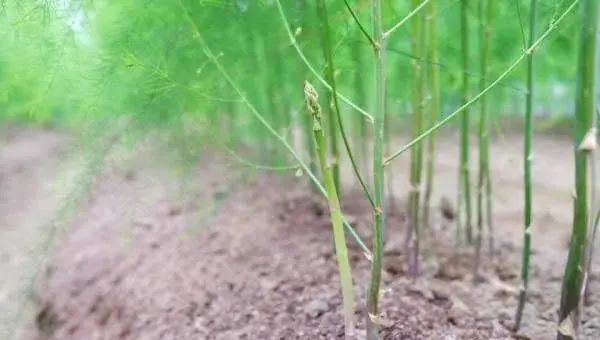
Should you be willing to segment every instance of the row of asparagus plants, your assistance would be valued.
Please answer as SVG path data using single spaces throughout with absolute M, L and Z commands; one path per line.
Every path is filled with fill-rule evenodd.
M 587 162 L 594 159 L 588 154 L 595 149 L 595 140 L 588 142 L 596 133 L 593 123 L 595 103 L 595 73 L 586 71 L 594 70 L 597 54 L 595 50 L 596 26 L 597 15 L 582 15 L 582 43 L 577 105 L 582 113 L 576 118 L 579 126 L 576 132 L 576 139 L 579 144 L 576 166 L 576 198 L 573 240 L 565 276 L 557 338 L 574 338 L 578 322 L 579 300 L 583 292 L 588 267 L 584 251 L 591 248 L 587 232 L 593 211 L 588 208 L 589 191 Z M 490 253 L 493 252 L 491 179 L 489 161 L 489 128 L 484 94 L 491 88 L 486 81 L 493 2 L 481 1 L 479 5 L 481 68 L 480 93 L 474 98 L 470 98 L 468 78 L 463 72 L 463 106 L 454 113 L 462 115 L 460 135 L 459 206 L 464 205 L 465 235 L 468 243 L 473 242 L 470 175 L 469 170 L 469 141 L 470 127 L 468 107 L 480 99 L 479 134 L 479 174 L 477 190 L 477 203 L 476 270 L 479 266 L 484 224 L 487 223 L 490 242 Z M 388 31 L 383 31 L 382 2 L 375 0 L 372 4 L 373 26 L 372 37 L 365 31 L 355 13 L 347 6 L 350 12 L 373 47 L 375 60 L 375 102 L 373 116 L 373 199 L 374 232 L 371 282 L 367 299 L 368 303 L 367 334 L 368 339 L 378 339 L 378 327 L 383 231 L 386 216 L 384 194 L 385 175 L 383 153 L 386 136 L 386 38 L 397 26 Z M 427 185 L 431 185 L 435 144 L 432 134 L 442 125 L 434 126 L 429 132 L 423 133 L 425 105 L 426 101 L 424 71 L 428 69 L 419 62 L 426 49 L 426 29 L 433 30 L 424 24 L 435 20 L 435 3 L 427 7 L 427 21 L 424 15 L 415 13 L 423 5 L 415 0 L 413 16 L 411 45 L 414 58 L 412 65 L 412 90 L 413 140 L 410 144 L 411 154 L 410 189 L 408 210 L 410 215 L 412 261 L 409 265 L 414 275 L 418 274 L 419 244 L 422 212 L 420 195 L 423 154 L 421 139 L 429 137 L 429 160 Z M 524 174 L 525 200 L 523 264 L 521 277 L 522 283 L 514 329 L 519 330 L 528 285 L 532 214 L 531 151 L 533 124 L 534 50 L 555 26 L 550 28 L 540 39 L 535 40 L 536 14 L 537 2 L 532 0 L 530 19 L 530 38 L 524 54 L 517 62 L 527 58 L 527 83 L 524 158 Z M 342 281 L 347 337 L 354 333 L 354 319 L 349 306 L 353 306 L 354 298 L 347 290 L 352 280 L 346 276 L 348 270 L 343 268 L 348 264 L 339 262 Z M 464 71 L 469 68 L 468 40 L 468 0 L 461 0 L 461 39 Z M 339 187 L 332 201 L 330 196 L 330 207 L 335 230 L 343 230 L 335 222 L 335 214 L 339 208 Z M 329 76 L 332 97 L 330 103 L 336 103 L 335 80 Z M 437 117 L 435 111 L 429 115 L 429 124 L 434 123 Z M 345 245 L 336 244 L 336 251 L 345 251 Z M 339 186 L 339 179 L 326 178 L 325 182 L 332 181 Z M 332 58 L 325 46 L 326 59 Z M 435 57 L 435 44 L 429 53 Z M 434 72 L 431 76 L 433 86 L 436 76 Z M 322 133 L 321 125 L 317 123 L 318 131 Z M 332 159 L 340 159 L 335 152 Z M 316 100 L 313 94 L 306 98 Z M 326 26 L 328 19 L 321 17 Z M 360 178 L 360 173 L 355 166 L 356 174 Z M 331 74 L 334 70 L 328 69 L 326 73 Z M 593 7 L 590 13 L 598 13 Z M 347 146 L 347 151 L 350 155 L 352 150 Z M 584 6 L 594 7 L 588 2 Z M 503 75 L 511 72 L 510 67 Z M 462 227 L 459 217 L 458 228 Z M 484 223 L 484 210 L 487 212 Z
M 367 336 L 370 340 L 379 338 L 379 307 L 383 253 L 383 231 L 386 219 L 386 167 L 404 152 L 411 150 L 410 189 L 408 207 L 410 226 L 410 272 L 417 277 L 419 269 L 420 240 L 426 232 L 432 217 L 430 212 L 435 172 L 435 133 L 460 115 L 459 191 L 457 228 L 459 239 L 475 245 L 477 272 L 479 268 L 484 231 L 488 232 L 490 255 L 493 254 L 493 223 L 489 141 L 490 127 L 486 96 L 493 88 L 499 85 L 526 59 L 526 84 L 527 82 L 524 158 L 524 176 L 525 200 L 523 261 L 521 279 L 523 283 L 518 305 L 514 329 L 519 330 L 528 284 L 529 261 L 531 248 L 532 194 L 531 175 L 534 85 L 533 61 L 534 53 L 576 6 L 579 1 L 574 1 L 560 13 L 540 36 L 536 31 L 536 2 L 532 1 L 530 11 L 530 37 L 524 52 L 494 79 L 489 77 L 494 7 L 494 1 L 479 1 L 478 8 L 480 72 L 478 90 L 473 96 L 468 69 L 472 68 L 469 10 L 469 0 L 460 1 L 460 20 L 462 103 L 460 107 L 441 119 L 437 18 L 440 2 L 432 0 L 414 1 L 410 10 L 386 31 L 383 11 L 383 1 L 371 1 L 372 30 L 367 29 L 357 5 L 345 1 L 345 14 L 352 18 L 354 39 L 347 44 L 354 71 L 353 80 L 356 102 L 341 94 L 337 79 L 335 34 L 331 27 L 332 17 L 327 0 L 317 1 L 314 9 L 303 1 L 297 28 L 292 26 L 280 1 L 275 0 L 276 5 L 292 49 L 300 58 L 300 65 L 309 72 L 281 72 L 298 66 L 279 65 L 267 81 L 278 81 L 275 86 L 281 91 L 287 81 L 276 78 L 284 73 L 299 81 L 298 76 L 317 80 L 316 86 L 306 82 L 304 86 L 305 108 L 296 113 L 299 117 L 290 117 L 294 112 L 271 103 L 257 109 L 221 64 L 218 69 L 265 128 L 288 150 L 322 195 L 327 197 L 331 214 L 335 249 L 340 273 L 346 334 L 349 339 L 355 332 L 354 285 L 347 253 L 345 232 L 351 232 L 371 262 L 371 278 L 367 291 Z M 412 140 L 397 151 L 389 153 L 391 140 L 388 73 L 389 39 L 409 22 L 410 30 Z M 588 258 L 572 249 L 589 249 L 590 210 L 586 207 L 585 214 L 578 210 L 588 205 L 589 190 L 587 164 L 592 158 L 578 150 L 577 163 L 577 192 L 574 237 L 564 282 L 559 335 L 574 334 L 577 324 L 576 312 L 582 290 L 584 273 L 572 270 Z M 342 180 L 342 152 L 347 155 L 354 174 L 373 210 L 373 249 L 367 249 L 340 212 Z M 469 163 L 469 138 L 471 133 L 470 110 L 475 103 L 479 104 L 478 127 L 479 155 L 476 194 L 476 220 L 473 216 Z M 312 24 L 318 27 L 320 58 L 308 54 L 310 49 L 300 45 L 306 29 Z M 284 132 L 293 128 L 298 118 L 304 140 L 299 149 L 308 149 L 307 156 L 300 156 Z M 363 71 L 368 60 L 373 60 L 373 110 L 366 109 L 368 102 L 365 89 L 370 87 Z M 578 117 L 579 125 L 577 141 L 582 142 L 582 131 L 591 131 L 584 118 Z M 218 59 L 203 41 L 205 51 L 213 63 L 220 65 Z M 266 101 L 273 100 L 274 92 L 266 84 Z M 365 44 L 372 49 L 371 57 L 365 56 L 362 50 Z M 321 106 L 317 88 L 321 89 L 326 101 Z M 365 147 L 370 141 L 373 147 L 370 153 Z M 583 20 L 582 24 L 590 25 L 590 20 Z M 261 36 L 253 35 L 253 39 L 261 40 Z M 372 161 L 371 167 L 366 164 L 370 157 Z M 589 33 L 586 42 L 591 47 Z M 263 56 L 275 55 L 264 51 Z M 317 64 L 310 60 L 323 60 Z M 260 98 L 256 93 L 252 98 Z

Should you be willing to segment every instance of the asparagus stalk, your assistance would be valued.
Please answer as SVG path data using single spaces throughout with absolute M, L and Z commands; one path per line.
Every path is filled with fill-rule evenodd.
M 329 160 L 327 153 L 321 108 L 318 102 L 318 94 L 314 88 L 310 83 L 305 82 L 304 87 L 304 92 L 308 109 L 313 122 L 313 134 L 324 183 L 326 188 L 328 203 L 332 222 L 335 250 L 340 277 L 342 292 L 344 320 L 346 339 L 350 339 L 354 334 L 354 330 L 355 324 L 354 319 L 355 301 L 351 270 L 344 233 L 343 222 L 339 199 L 333 176 L 333 165 Z
M 373 27 L 375 63 L 375 93 L 376 97 L 374 115 L 373 171 L 374 185 L 374 229 L 373 256 L 370 287 L 367 300 L 368 307 L 367 324 L 367 340 L 375 340 L 379 339 L 379 328 L 378 324 L 380 288 L 382 269 L 383 245 L 383 230 L 385 218 L 384 197 L 384 173 L 383 154 L 385 114 L 386 92 L 386 49 L 382 21 L 382 0 L 372 0 Z
M 575 182 L 574 211 L 571 241 L 563 282 L 559 312 L 559 324 L 557 334 L 557 340 L 576 339 L 580 317 L 580 300 L 587 266 L 585 253 L 588 240 L 588 230 L 591 212 L 589 208 L 591 188 L 589 175 L 590 157 L 596 148 L 596 134 L 593 123 L 596 106 L 597 46 L 598 18 L 600 6 L 597 0 L 582 0 L 581 4 L 580 37 L 579 46 L 578 75 L 576 93 L 574 138 L 575 146 Z
M 532 52 L 527 59 L 527 83 L 525 131 L 524 152 L 524 223 L 523 236 L 524 244 L 522 254 L 521 277 L 521 284 L 519 298 L 514 327 L 515 332 L 519 330 L 522 318 L 522 315 L 525 304 L 529 280 L 529 271 L 531 248 L 532 199 L 532 185 L 531 181 L 532 177 L 531 171 L 532 149 L 533 117 L 534 81 L 534 56 Z M 537 16 L 537 0 L 531 0 L 529 44 L 532 44 L 535 38 L 535 32 Z
M 439 69 L 437 66 L 438 60 L 437 33 L 437 9 L 434 1 L 430 1 L 427 6 L 427 24 L 428 45 L 427 54 L 430 61 L 426 74 L 431 93 L 431 103 L 428 110 L 428 120 L 431 126 L 434 125 L 440 110 Z M 423 205 L 423 219 L 426 224 L 428 229 L 430 229 L 430 207 L 433 188 L 433 179 L 435 163 L 435 133 L 432 133 L 427 140 L 427 151 L 425 189 Z
M 469 162 L 469 126 L 470 124 L 468 108 L 465 108 L 461 116 L 460 135 L 460 177 L 459 200 L 458 204 L 459 208 L 459 214 L 464 207 L 465 226 L 467 242 L 470 244 L 473 240 L 473 236 L 471 220 L 471 193 Z M 468 18 L 469 0 L 461 0 L 461 20 L 460 27 L 461 39 L 462 65 L 463 69 L 462 86 L 463 105 L 469 102 L 469 79 L 467 71 L 469 63 L 468 23 Z M 462 219 L 457 219 L 457 221 L 462 221 Z
M 410 179 L 411 187 L 409 199 L 409 206 L 410 222 L 412 230 L 411 238 L 412 252 L 412 260 L 410 266 L 411 272 L 414 276 L 418 275 L 420 228 L 420 208 L 421 182 L 423 151 L 421 143 L 417 143 L 411 150 L 411 164 Z M 423 48 L 422 43 L 422 27 L 423 17 L 421 12 L 413 18 L 411 30 L 412 36 L 411 46 L 415 59 L 412 60 L 412 71 L 413 75 L 412 82 L 413 134 L 413 138 L 418 136 L 422 133 L 423 127 L 423 82 L 422 67 L 420 63 Z M 413 7 L 420 6 L 421 0 L 413 0 Z

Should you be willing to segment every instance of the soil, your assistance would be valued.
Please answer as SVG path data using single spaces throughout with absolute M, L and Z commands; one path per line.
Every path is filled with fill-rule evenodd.
M 331 231 L 326 205 L 311 192 L 305 176 L 254 172 L 221 155 L 206 152 L 188 169 L 177 153 L 154 147 L 156 138 L 140 141 L 134 149 L 118 146 L 74 205 L 57 193 L 76 182 L 69 174 L 82 166 L 70 135 L 54 131 L 43 131 L 13 126 L 2 128 L 0 157 L 0 267 L 1 338 L 27 340 L 68 339 L 343 339 L 338 275 L 332 251 Z M 430 250 L 422 261 L 420 278 L 414 280 L 407 273 L 404 242 L 408 226 L 404 213 L 408 156 L 403 156 L 390 167 L 394 180 L 389 190 L 384 266 L 381 331 L 383 339 L 548 339 L 554 337 L 561 281 L 571 226 L 572 147 L 569 138 L 547 135 L 536 135 L 534 166 L 535 205 L 534 242 L 530 288 L 522 329 L 517 336 L 508 331 L 513 321 L 519 283 L 522 206 L 521 138 L 509 135 L 494 138 L 493 157 L 495 252 L 483 255 L 480 275 L 474 275 L 474 248 L 454 245 L 454 225 L 436 205 L 442 200 L 455 201 L 458 147 L 454 136 L 439 136 L 434 202 L 436 206 L 429 239 Z M 344 213 L 361 235 L 368 241 L 371 217 L 367 203 L 349 181 L 342 195 Z M 369 264 L 354 242 L 348 238 L 356 285 L 358 329 L 364 329 L 364 297 L 369 275 Z M 585 310 L 582 333 L 594 338 L 600 334 L 600 283 L 592 276 L 590 303 Z

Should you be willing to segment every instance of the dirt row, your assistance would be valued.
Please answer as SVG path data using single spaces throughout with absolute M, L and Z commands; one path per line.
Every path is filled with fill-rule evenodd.
M 73 154 L 68 151 L 71 140 L 63 133 L 25 129 L 4 132 L 0 154 L 0 243 L 2 335 L 7 340 L 17 326 L 16 339 L 334 339 L 342 337 L 339 285 L 326 206 L 307 188 L 305 177 L 258 173 L 233 163 L 232 159 L 207 153 L 189 168 L 175 156 L 140 142 L 136 148 L 113 152 L 78 203 L 65 213 L 63 196 L 58 195 L 73 181 Z M 436 210 L 429 250 L 422 264 L 422 275 L 416 282 L 406 274 L 404 241 L 407 226 L 402 208 L 405 198 L 408 157 L 401 157 L 390 170 L 395 180 L 390 191 L 395 197 L 386 228 L 384 291 L 382 298 L 382 333 L 385 339 L 513 339 L 507 328 L 511 325 L 516 303 L 520 255 L 522 209 L 521 204 L 520 139 L 509 136 L 494 141 L 493 164 L 496 247 L 492 259 L 485 253 L 482 278 L 473 277 L 474 253 L 469 246 L 454 247 L 454 225 Z M 556 312 L 569 232 L 572 162 L 570 141 L 554 136 L 537 136 L 535 146 L 535 212 L 532 280 L 521 338 L 548 339 L 555 333 Z M 443 197 L 454 198 L 458 148 L 451 137 L 441 137 L 438 148 L 435 204 Z M 368 239 L 371 227 L 368 204 L 347 182 L 343 198 L 343 210 L 360 233 Z M 357 292 L 359 328 L 364 327 L 364 290 L 368 282 L 369 265 L 360 251 L 350 244 Z M 599 284 L 592 280 L 592 295 L 583 322 L 586 335 L 600 335 Z M 48 255 L 44 247 L 55 226 L 59 228 L 60 244 Z M 32 290 L 28 287 L 38 275 Z

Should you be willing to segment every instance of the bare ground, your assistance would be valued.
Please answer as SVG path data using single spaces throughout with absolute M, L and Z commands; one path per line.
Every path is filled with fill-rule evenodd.
M 73 219 L 56 215 L 64 206 L 59 191 L 74 178 L 64 173 L 75 166 L 67 156 L 71 139 L 61 133 L 4 127 L 0 159 L 0 273 L 1 338 L 9 339 L 16 328 L 15 339 L 339 339 L 342 333 L 339 287 L 325 205 L 306 189 L 306 178 L 254 173 L 233 165 L 230 159 L 206 154 L 191 170 L 183 183 L 177 159 L 140 144 L 134 153 L 114 153 L 79 204 L 72 207 Z M 509 328 L 516 308 L 522 223 L 521 140 L 515 136 L 495 140 L 493 165 L 496 249 L 493 259 L 484 258 L 482 279 L 473 279 L 473 248 L 463 246 L 455 250 L 452 237 L 454 226 L 436 215 L 433 253 L 424 261 L 422 277 L 415 282 L 405 274 L 403 247 L 406 226 L 401 208 L 406 189 L 407 156 L 393 164 L 395 207 L 387 226 L 382 329 L 383 339 L 512 339 Z M 534 165 L 535 199 L 534 247 L 532 277 L 521 337 L 532 339 L 553 338 L 557 306 L 571 220 L 572 147 L 569 140 L 558 136 L 536 136 Z M 442 196 L 455 197 L 458 149 L 454 138 L 441 136 L 438 151 L 435 202 Z M 369 236 L 370 215 L 365 201 L 351 189 L 343 193 L 344 210 L 361 234 Z M 357 286 L 359 329 L 364 325 L 364 290 L 368 282 L 368 264 L 352 244 L 352 257 Z M 584 332 L 594 338 L 600 334 L 600 286 L 593 279 L 591 303 L 585 311 Z M 44 258 L 47 235 L 56 227 L 68 227 L 51 257 Z M 28 286 L 39 270 L 39 275 L 31 295 Z

